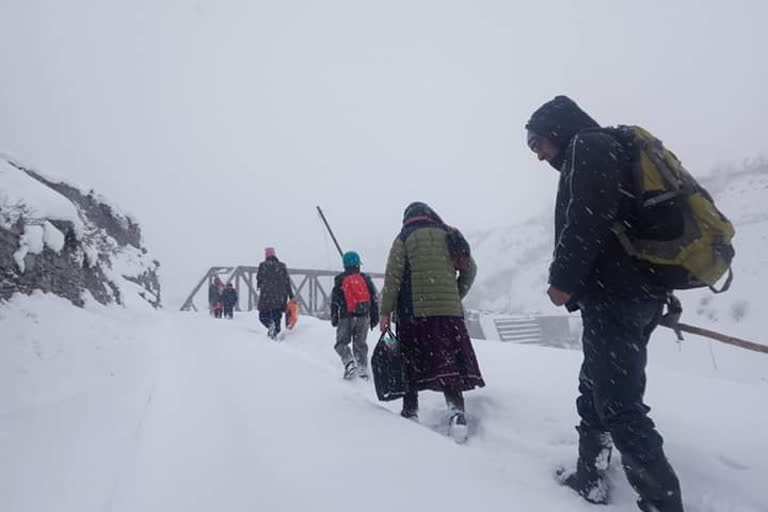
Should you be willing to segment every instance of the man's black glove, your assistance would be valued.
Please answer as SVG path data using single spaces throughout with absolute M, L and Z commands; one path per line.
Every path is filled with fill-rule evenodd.
M 662 317 L 659 323 L 663 326 L 671 328 L 676 333 L 678 340 L 682 341 L 683 337 L 681 332 L 677 325 L 683 312 L 682 305 L 679 299 L 670 292 L 667 296 L 666 301 L 666 312 Z

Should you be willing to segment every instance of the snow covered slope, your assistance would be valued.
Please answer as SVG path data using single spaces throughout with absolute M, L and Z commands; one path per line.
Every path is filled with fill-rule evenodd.
M 206 315 L 116 308 L 89 301 L 83 310 L 56 296 L 39 294 L 19 295 L 0 307 L 0 454 L 0 508 L 5 511 L 209 511 L 213 510 L 348 511 L 591 511 L 595 508 L 553 482 L 551 471 L 556 464 L 573 462 L 576 452 L 574 393 L 580 360 L 579 352 L 477 340 L 476 349 L 488 387 L 467 394 L 472 439 L 460 447 L 440 433 L 446 420 L 440 395 L 424 392 L 420 425 L 401 419 L 396 413 L 399 404 L 378 404 L 370 383 L 342 381 L 341 366 L 333 350 L 334 330 L 326 323 L 306 317 L 280 344 L 269 341 L 254 314 L 239 314 L 234 321 L 215 320 Z M 651 365 L 648 398 L 667 443 L 667 450 L 680 475 L 688 512 L 761 512 L 768 509 L 764 483 L 768 468 L 768 410 L 763 406 L 767 382 L 728 379 Z M 611 470 L 614 503 L 602 511 L 634 512 L 633 496 L 616 459 Z M 768 356 L 759 362 L 768 375 Z M 671 346 L 662 338 L 653 346 Z
M 465 302 L 469 308 L 485 312 L 523 314 L 551 313 L 551 306 L 546 296 L 542 291 L 546 289 L 548 264 L 552 251 L 552 226 L 548 218 L 536 218 L 524 224 L 478 233 L 468 234 L 474 257 L 478 263 L 478 274 L 474 285 Z
M 156 271 L 159 265 L 141 244 L 141 231 L 135 222 L 103 198 L 92 191 L 85 193 L 69 184 L 45 176 L 5 155 L 0 155 L 0 299 L 6 299 L 15 293 L 29 293 L 34 290 L 48 291 L 67 298 L 79 306 L 83 303 L 82 293 L 86 292 L 102 303 L 128 303 L 138 296 L 157 308 L 160 304 L 160 286 Z

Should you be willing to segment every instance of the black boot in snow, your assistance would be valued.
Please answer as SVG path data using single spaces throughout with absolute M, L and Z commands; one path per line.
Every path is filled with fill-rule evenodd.
M 568 470 L 565 468 L 561 467 L 556 470 L 556 478 L 561 484 L 571 488 L 583 498 L 590 503 L 603 505 L 608 503 L 609 492 L 607 482 L 604 476 L 600 475 L 590 475 L 585 472 L 577 470 Z
M 639 495 L 638 506 L 643 512 L 683 512 L 679 481 L 672 467 L 664 456 L 649 464 L 643 464 L 629 456 L 623 455 L 622 459 L 626 475 L 631 485 Z
M 579 434 L 579 455 L 575 471 L 560 467 L 556 472 L 556 477 L 561 484 L 569 487 L 575 491 L 587 501 L 594 504 L 604 504 L 608 503 L 609 493 L 608 484 L 606 478 L 606 473 L 610 463 L 612 444 L 609 434 L 603 432 L 587 431 L 580 427 L 576 427 Z
M 413 421 L 418 422 L 418 410 L 419 406 L 418 399 L 418 392 L 409 391 L 404 395 L 403 400 L 402 407 L 400 415 L 404 418 L 409 419 Z

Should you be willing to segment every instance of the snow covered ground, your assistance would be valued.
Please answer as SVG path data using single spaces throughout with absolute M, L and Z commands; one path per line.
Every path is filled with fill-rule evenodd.
M 475 343 L 487 387 L 467 394 L 472 439 L 461 447 L 440 433 L 445 421 L 441 397 L 431 392 L 423 395 L 420 426 L 395 415 L 399 404 L 378 404 L 370 383 L 342 381 L 341 366 L 332 348 L 334 331 L 328 324 L 306 317 L 280 344 L 269 341 L 254 314 L 239 314 L 234 321 L 215 320 L 204 314 L 160 312 L 102 306 L 92 301 L 82 310 L 55 296 L 18 296 L 0 308 L 0 511 L 234 511 L 243 510 L 318 511 L 467 510 L 588 511 L 596 509 L 553 482 L 552 467 L 575 460 L 576 444 L 574 399 L 580 356 L 579 352 L 485 341 Z M 768 410 L 766 404 L 768 355 L 748 354 L 754 372 L 748 375 L 703 369 L 702 360 L 672 356 L 677 350 L 667 330 L 654 338 L 649 377 L 648 399 L 682 483 L 687 510 L 698 512 L 765 512 L 768 508 L 765 483 L 768 472 Z M 614 504 L 600 510 L 633 511 L 633 495 L 615 459 L 611 471 Z

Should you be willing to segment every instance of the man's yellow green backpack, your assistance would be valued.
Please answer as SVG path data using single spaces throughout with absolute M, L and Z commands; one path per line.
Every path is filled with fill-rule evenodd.
M 715 293 L 726 291 L 734 278 L 730 265 L 735 253 L 731 242 L 735 233 L 733 225 L 716 207 L 711 196 L 682 165 L 679 159 L 648 131 L 636 126 L 620 126 L 609 131 L 632 150 L 634 189 L 631 193 L 637 198 L 640 215 L 639 229 L 632 229 L 621 223 L 616 223 L 612 228 L 624 248 L 629 254 L 653 264 L 651 268 L 659 274 L 661 281 L 673 289 L 687 289 L 707 286 Z M 669 223 L 677 226 L 672 235 L 659 237 L 641 227 L 650 219 L 660 224 Z M 720 289 L 714 288 L 727 272 L 728 276 Z

